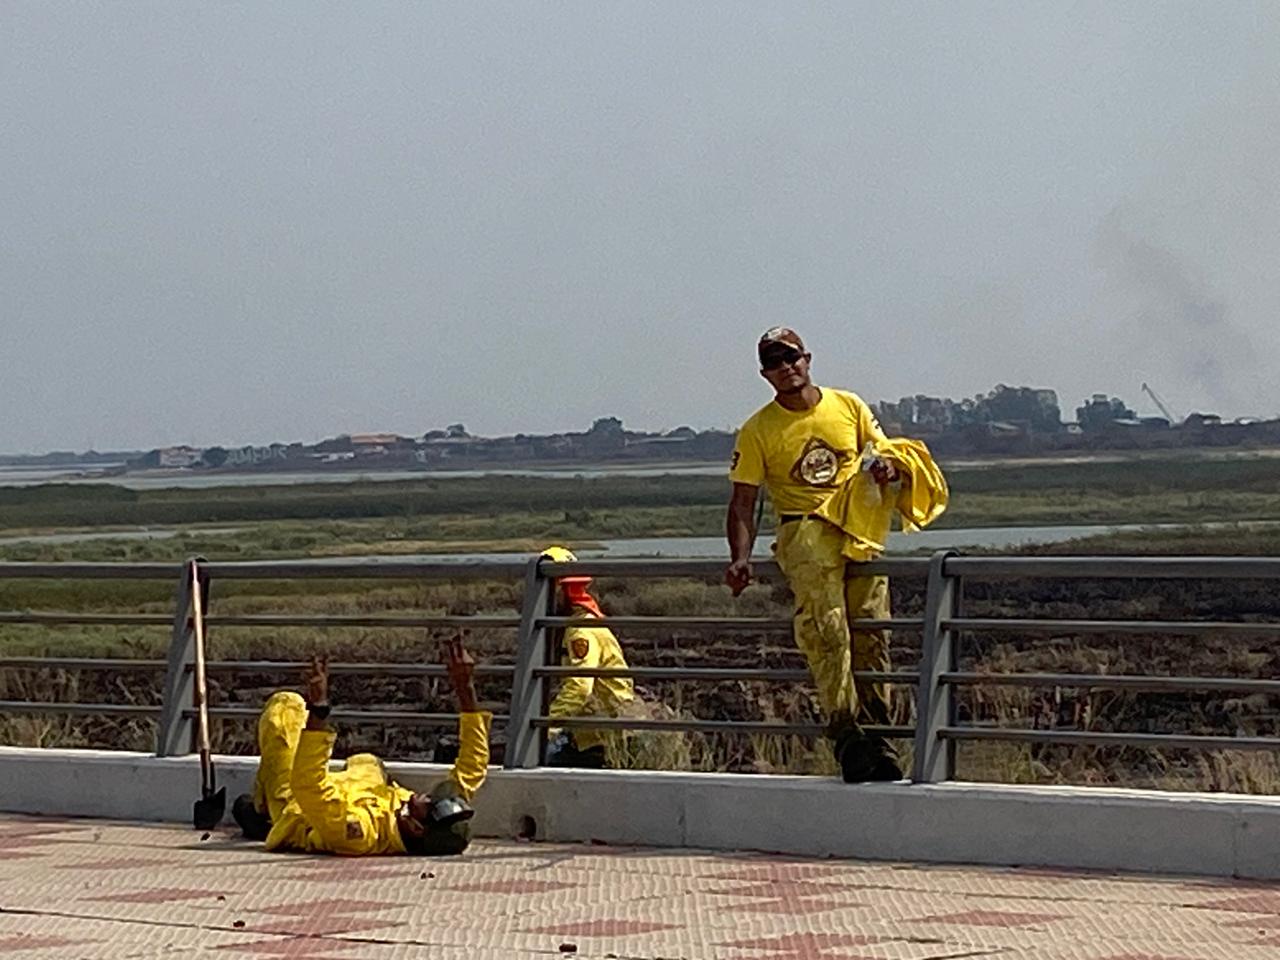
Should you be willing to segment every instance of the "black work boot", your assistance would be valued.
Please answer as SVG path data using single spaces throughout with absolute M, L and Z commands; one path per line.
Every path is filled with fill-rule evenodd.
M 579 749 L 574 743 L 570 742 L 563 746 L 547 759 L 547 766 L 572 768 L 603 769 L 606 765 L 604 745 L 598 745 L 584 749 Z
M 869 775 L 866 779 L 871 781 L 890 782 L 903 780 L 903 774 L 895 751 L 888 741 L 881 737 L 868 738 L 871 761 Z
M 846 783 L 857 783 L 872 780 L 877 757 L 871 743 L 858 723 L 846 712 L 832 717 L 828 725 L 828 733 L 833 743 L 833 753 L 841 768 L 842 778 Z
M 266 839 L 271 829 L 271 820 L 267 815 L 257 810 L 249 794 L 241 794 L 234 800 L 232 811 L 235 822 L 240 826 L 243 835 L 247 840 L 262 841 Z

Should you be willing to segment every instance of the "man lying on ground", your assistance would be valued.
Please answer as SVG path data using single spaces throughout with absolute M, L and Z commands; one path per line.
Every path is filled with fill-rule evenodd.
M 258 727 L 260 758 L 253 795 L 240 795 L 232 812 L 247 839 L 266 840 L 266 849 L 358 855 L 404 854 L 441 855 L 461 854 L 470 843 L 471 800 L 485 780 L 489 757 L 489 731 L 492 715 L 478 709 L 473 677 L 474 663 L 458 636 L 442 645 L 461 717 L 459 755 L 448 776 L 427 793 L 415 793 L 389 780 L 383 762 L 371 753 L 351 756 L 342 771 L 328 770 L 336 736 L 326 723 L 329 714 L 327 658 L 313 657 L 304 675 L 305 698 L 292 691 L 278 691 L 265 704 Z

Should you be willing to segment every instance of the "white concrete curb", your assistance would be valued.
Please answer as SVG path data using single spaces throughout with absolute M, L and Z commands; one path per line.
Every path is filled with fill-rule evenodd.
M 1225 794 L 1177 794 L 1101 788 L 1041 787 L 954 783 L 934 785 L 876 784 L 854 786 L 810 777 L 555 770 L 493 771 L 477 800 L 476 833 L 481 836 L 513 836 L 530 817 L 538 839 L 729 850 L 751 849 L 809 856 L 1039 866 L 1280 879 L 1280 799 Z M 188 822 L 200 788 L 197 757 L 163 758 L 128 752 L 0 747 L 0 811 L 36 814 Z M 229 800 L 250 789 L 256 762 L 250 757 L 216 757 L 218 784 L 226 786 Z M 412 789 L 426 789 L 448 770 L 437 764 L 390 763 L 391 777 Z

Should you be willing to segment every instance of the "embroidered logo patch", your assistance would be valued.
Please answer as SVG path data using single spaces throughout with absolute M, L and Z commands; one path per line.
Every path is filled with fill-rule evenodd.
M 362 825 L 358 820 L 348 820 L 346 823 L 346 838 L 349 840 L 361 840 L 364 836 Z
M 582 660 L 586 658 L 590 651 L 590 643 L 588 639 L 581 637 L 575 637 L 570 642 L 570 652 L 573 659 L 578 660 Z
M 792 478 L 812 486 L 829 486 L 834 482 L 843 461 L 848 459 L 848 455 L 837 451 L 820 438 L 811 437 L 792 469 Z

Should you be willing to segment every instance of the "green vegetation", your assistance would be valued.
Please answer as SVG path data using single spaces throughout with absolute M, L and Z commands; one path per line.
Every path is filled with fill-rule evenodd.
M 0 560 L 179 560 L 196 553 L 220 560 L 318 556 L 535 550 L 551 540 L 582 546 L 610 536 L 718 535 L 727 485 L 717 476 L 578 480 L 503 477 L 364 484 L 131 491 L 109 486 L 0 489 L 0 522 L 13 530 L 108 529 L 108 525 L 182 523 L 190 529 L 173 539 L 0 543 Z M 989 467 L 952 471 L 953 506 L 944 519 L 952 526 L 1041 523 L 1214 521 L 1226 527 L 1128 532 L 1034 549 L 1036 553 L 1280 554 L 1280 527 L 1233 522 L 1280 519 L 1280 468 L 1270 461 L 1184 459 Z M 985 687 L 962 695 L 964 715 L 973 722 L 1070 726 L 1077 729 L 1272 735 L 1280 724 L 1270 699 Z M 1271 677 L 1278 671 L 1275 639 L 971 635 L 962 642 L 963 667 L 992 671 L 1125 672 Z M 966 744 L 961 751 L 961 776 L 1022 782 L 1116 783 L 1272 792 L 1280 785 L 1280 770 L 1269 756 Z M 1280 597 L 1268 584 L 1104 582 L 967 584 L 968 612 L 977 616 L 1280 619 Z M 212 613 L 372 614 L 516 613 L 521 586 L 514 582 L 327 581 L 221 581 L 213 585 Z M 318 630 L 216 627 L 211 636 L 213 658 L 296 660 L 319 648 L 344 661 L 433 661 L 435 652 L 419 631 L 378 628 Z M 829 750 L 797 738 L 636 736 L 621 761 L 632 765 L 706 769 L 831 771 Z M 810 722 L 818 716 L 808 685 L 660 683 L 644 685 L 645 698 L 658 715 Z M 628 580 L 598 584 L 605 607 L 615 614 L 789 615 L 789 595 L 779 583 L 754 586 L 736 602 L 717 581 Z M 786 634 L 701 634 L 635 629 L 623 638 L 634 664 L 798 667 L 803 663 Z M 127 581 L 0 581 L 0 609 L 171 613 L 173 584 Z M 168 627 L 0 625 L 0 654 L 160 658 L 168 642 Z M 153 671 L 0 670 L 0 698 L 158 703 L 160 676 Z M 152 731 L 148 721 L 13 716 L 0 719 L 0 742 L 149 747 Z M 448 709 L 447 691 L 428 681 L 341 677 L 334 695 L 350 704 Z M 359 726 L 344 733 L 343 749 L 372 749 L 403 757 L 429 755 L 437 738 L 432 731 Z M 224 675 L 213 678 L 214 702 L 252 706 L 291 675 Z M 482 660 L 506 664 L 514 660 L 514 630 L 478 630 L 471 640 Z M 895 610 L 906 617 L 921 612 L 923 583 L 900 577 L 894 584 Z M 251 751 L 251 724 L 223 720 L 216 739 L 223 750 Z M 893 663 L 909 670 L 918 657 L 918 637 L 902 630 L 894 638 Z M 495 710 L 505 711 L 507 682 L 488 678 L 480 693 Z M 902 696 L 899 720 L 908 721 L 910 696 Z
M 714 535 L 721 531 L 728 481 L 718 476 L 667 475 L 654 477 L 619 476 L 567 479 L 516 476 L 466 477 L 407 481 L 134 490 L 108 484 L 66 484 L 0 489 L 0 530 L 17 531 L 157 525 L 245 524 L 272 521 L 322 522 L 382 519 L 389 534 L 409 539 L 488 540 L 657 535 Z M 1135 458 L 1118 462 L 1074 462 L 970 467 L 948 470 L 954 500 L 939 527 L 1100 522 L 1195 522 L 1244 519 L 1280 519 L 1280 464 L 1274 459 L 1200 459 L 1186 456 L 1166 459 Z

